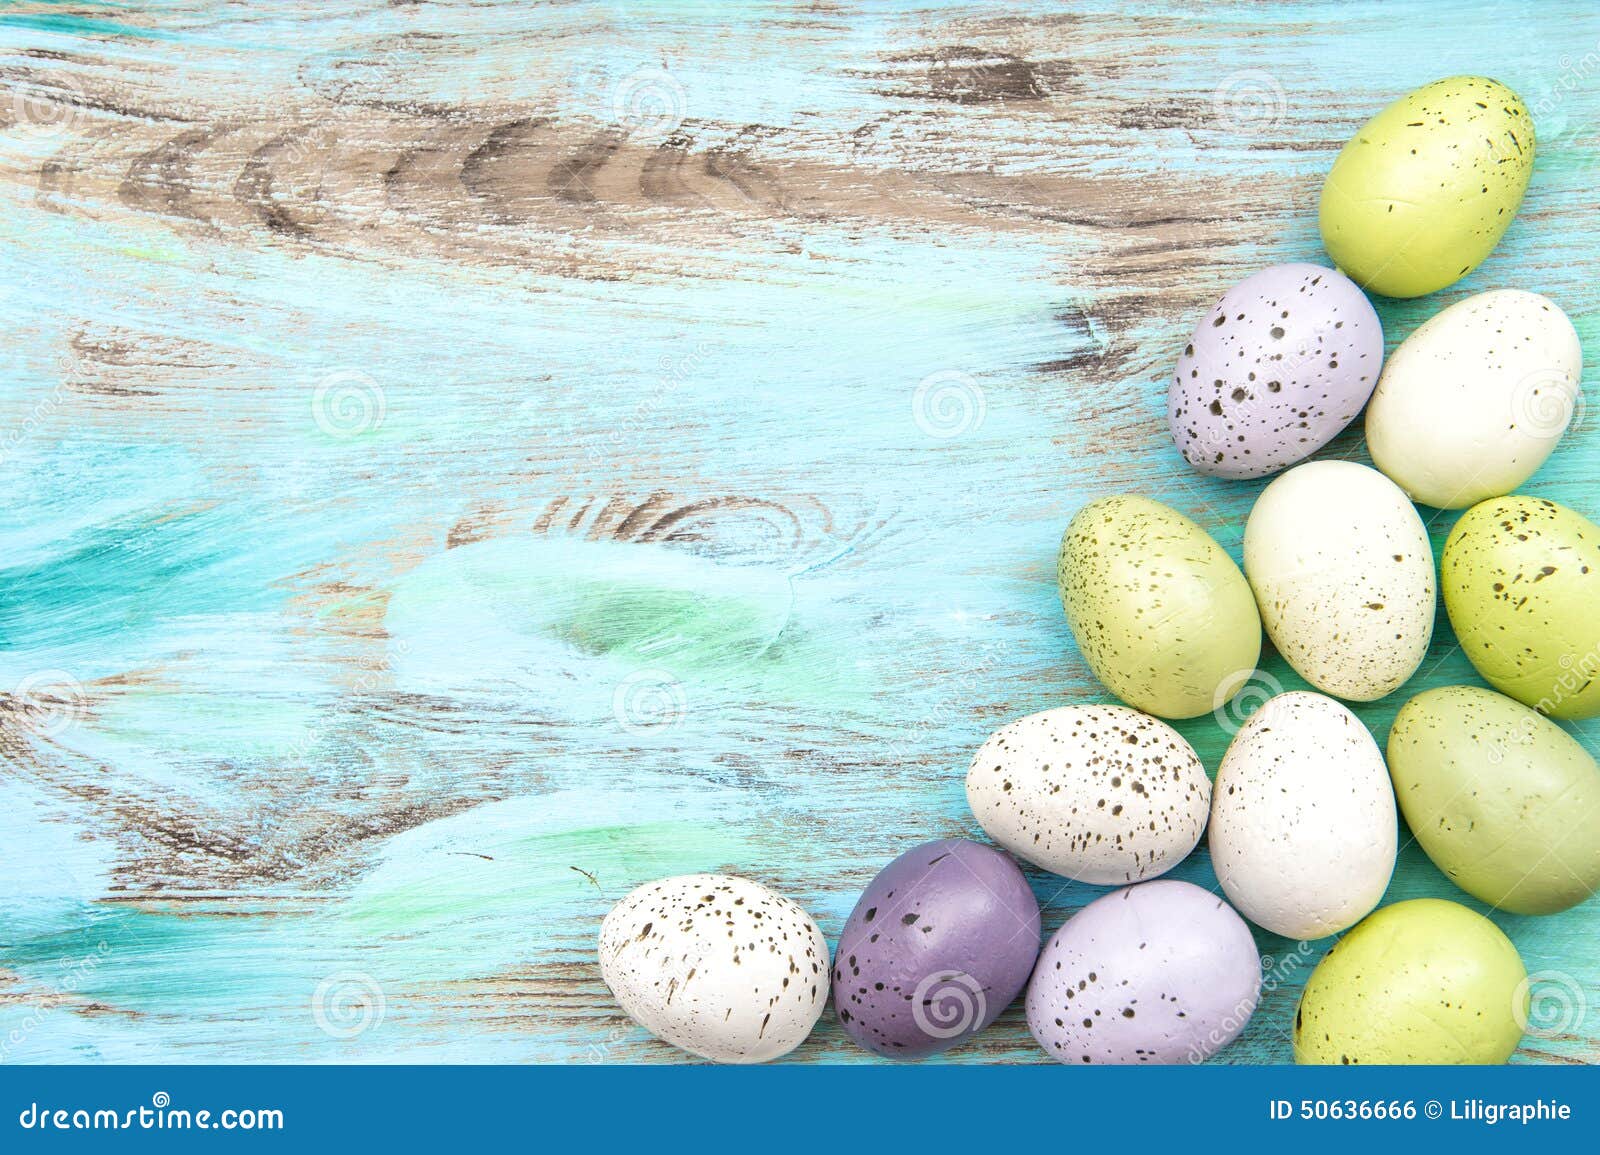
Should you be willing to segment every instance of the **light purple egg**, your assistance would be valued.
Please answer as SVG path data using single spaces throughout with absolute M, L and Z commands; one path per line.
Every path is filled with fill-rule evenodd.
M 1041 951 L 1026 997 L 1027 1019 L 1036 1041 L 1057 1061 L 1074 1064 L 1169 1064 L 1201 1062 L 1239 1035 L 1256 1007 L 1260 985 L 1260 960 L 1250 931 L 1243 919 L 1218 897 L 1188 882 L 1162 879 L 1118 890 L 1097 899 L 1069 919 Z
M 860 1045 L 891 1058 L 916 1058 L 945 1050 L 987 1027 L 1023 990 L 1039 950 L 1040 918 L 1037 902 L 1017 865 L 1000 850 L 956 837 L 915 846 L 889 864 L 868 885 L 843 929 L 835 955 L 834 994 L 836 1013 L 846 1033 Z
M 1169 424 L 1174 441 L 1191 466 L 1203 473 L 1234 479 L 1263 477 L 1302 460 L 1329 442 L 1359 414 L 1377 384 L 1383 359 L 1383 337 L 1380 320 L 1360 287 L 1338 271 L 1313 264 L 1291 263 L 1264 269 L 1231 288 L 1200 322 L 1179 360 L 1169 391 Z

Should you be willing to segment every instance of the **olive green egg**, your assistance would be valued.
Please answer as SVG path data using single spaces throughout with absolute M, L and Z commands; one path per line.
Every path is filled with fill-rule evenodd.
M 1253 595 L 1239 567 L 1198 524 L 1164 504 L 1133 494 L 1097 499 L 1079 511 L 1065 531 L 1058 559 L 1059 590 L 1069 626 L 1094 676 L 1127 705 L 1164 719 L 1202 716 L 1230 699 L 1253 673 L 1260 654 L 1261 625 Z
M 1394 102 L 1373 117 L 1344 146 L 1324 183 L 1320 205 L 1320 225 L 1325 247 L 1339 269 L 1368 291 L 1394 297 L 1412 298 L 1442 289 L 1470 273 L 1493 251 L 1520 206 L 1532 169 L 1536 144 L 1532 118 L 1520 98 L 1503 84 L 1481 76 L 1457 76 L 1429 83 Z
M 1501 692 L 1550 716 L 1576 720 L 1600 714 L 1600 528 L 1569 508 L 1544 498 L 1511 495 L 1487 500 L 1469 509 L 1454 525 L 1441 554 L 1441 585 L 1446 611 L 1464 652 L 1484 679 Z
M 1430 689 L 1410 699 L 1397 715 L 1386 743 L 1388 764 L 1399 805 L 1416 839 L 1439 869 L 1465 891 L 1497 908 L 1523 914 L 1547 914 L 1567 909 L 1600 890 L 1600 767 L 1573 737 L 1534 710 L 1492 690 L 1473 685 Z
M 1409 1065 L 1414 1064 L 1497 1064 L 1505 1062 L 1518 1047 L 1528 1015 L 1527 972 L 1513 944 L 1490 920 L 1457 903 L 1436 899 L 1416 899 L 1383 907 L 1352 928 L 1314 969 L 1303 990 L 1293 1028 L 1294 1061 L 1301 1064 Z

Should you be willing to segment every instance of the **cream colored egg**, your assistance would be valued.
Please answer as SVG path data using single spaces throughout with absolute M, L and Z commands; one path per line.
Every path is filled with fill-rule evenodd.
M 624 896 L 603 920 L 599 942 L 600 975 L 628 1016 L 655 1035 L 690 1053 L 721 1063 L 755 1063 L 781 1057 L 805 1040 L 824 1009 L 829 993 L 829 955 L 826 940 L 810 915 L 795 902 L 751 880 L 720 874 L 691 874 L 645 883 Z
M 1277 478 L 1260 494 L 1246 524 L 1243 564 L 1269 638 L 1294 669 L 1317 689 L 1351 701 L 1378 699 L 1400 687 L 1422 663 L 1433 632 L 1436 591 L 1433 558 L 1426 528 L 1409 500 L 1390 480 L 1371 468 L 1347 461 L 1319 461 L 1300 465 Z
M 1402 343 L 1386 365 L 1367 410 L 1366 433 L 1373 462 L 1415 501 L 1441 508 L 1461 508 L 1514 491 L 1545 462 L 1568 427 L 1581 389 L 1582 349 L 1575 328 L 1559 307 L 1541 295 L 1517 290 L 1495 290 L 1461 300 L 1426 321 Z
M 1160 720 L 1119 705 L 1082 705 L 1057 708 L 1020 719 L 997 730 L 977 751 L 966 778 L 969 808 L 990 837 L 1015 855 L 1065 877 L 1101 885 L 1119 885 L 1156 877 L 1180 863 L 1199 842 L 1210 805 L 1211 787 L 1203 766 L 1187 740 Z
M 1291 691 L 1269 699 L 1239 730 L 1224 756 L 1216 778 L 1208 839 L 1214 870 L 1231 903 L 1247 918 L 1272 932 L 1309 941 L 1334 934 L 1356 923 L 1379 903 L 1393 873 L 1397 849 L 1396 802 L 1381 753 L 1367 728 L 1341 703 L 1319 694 Z

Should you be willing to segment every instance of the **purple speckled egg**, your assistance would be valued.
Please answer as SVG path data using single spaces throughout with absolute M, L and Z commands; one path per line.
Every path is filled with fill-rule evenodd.
M 843 929 L 834 961 L 835 1010 L 846 1033 L 863 1047 L 893 1058 L 917 1058 L 948 1049 L 988 1026 L 1014 1000 L 1027 982 L 1040 946 L 1040 917 L 1037 902 L 1017 865 L 1005 853 L 970 840 L 955 838 L 921 844 L 892 861 L 868 885 Z
M 1189 464 L 1202 473 L 1237 479 L 1264 477 L 1306 458 L 1334 438 L 1359 414 L 1378 382 L 1383 356 L 1383 336 L 1379 318 L 1359 286 L 1338 271 L 1313 264 L 1293 263 L 1266 268 L 1231 288 L 1200 322 L 1180 357 L 1169 391 L 1169 422 L 1173 439 Z
M 1188 882 L 1162 879 L 1117 890 L 1094 901 L 1068 920 L 1042 950 L 1026 997 L 1027 1018 L 1034 1037 L 1048 1054 L 1062 1063 L 1139 1064 L 1198 1063 L 1218 1051 L 1241 1032 L 1256 1007 L 1260 985 L 1260 960 L 1250 931 L 1243 919 L 1218 897 Z

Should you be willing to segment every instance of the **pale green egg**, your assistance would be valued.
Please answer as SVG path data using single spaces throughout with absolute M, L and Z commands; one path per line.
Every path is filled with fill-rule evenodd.
M 1494 907 L 1525 914 L 1547 914 L 1567 909 L 1600 890 L 1600 767 L 1573 737 L 1534 710 L 1491 690 L 1473 685 L 1429 689 L 1413 698 L 1398 712 L 1387 742 L 1388 765 L 1400 807 L 1418 842 L 1441 871 L 1466 891 Z
M 1483 501 L 1463 514 L 1450 533 L 1441 556 L 1441 586 L 1448 616 L 1465 653 L 1485 680 L 1501 692 L 1548 715 L 1571 720 L 1600 714 L 1600 528 L 1569 508 L 1544 498 L 1511 495 Z
M 1491 921 L 1459 904 L 1437 899 L 1417 899 L 1384 907 L 1353 927 L 1315 968 L 1302 994 L 1293 1029 L 1294 1060 L 1301 1064 L 1500 1064 L 1517 1049 L 1527 1019 L 1528 989 L 1526 969 L 1513 944 Z
M 1535 150 L 1534 123 L 1518 95 L 1499 82 L 1476 76 L 1457 76 L 1430 83 L 1398 99 L 1367 122 L 1342 149 L 1323 186 L 1319 220 L 1325 247 L 1339 268 L 1366 290 L 1394 297 L 1414 297 L 1440 290 L 1467 275 L 1489 255 L 1516 214 L 1531 175 Z
M 1203 715 L 1228 701 L 1253 673 L 1260 653 L 1261 625 L 1253 595 L 1239 567 L 1199 525 L 1166 505 L 1140 496 L 1124 495 L 1097 500 L 1084 507 L 1072 520 L 1062 540 L 1058 563 L 1059 590 L 1070 628 L 1094 676 L 1126 704 L 1162 718 L 1185 718 Z

